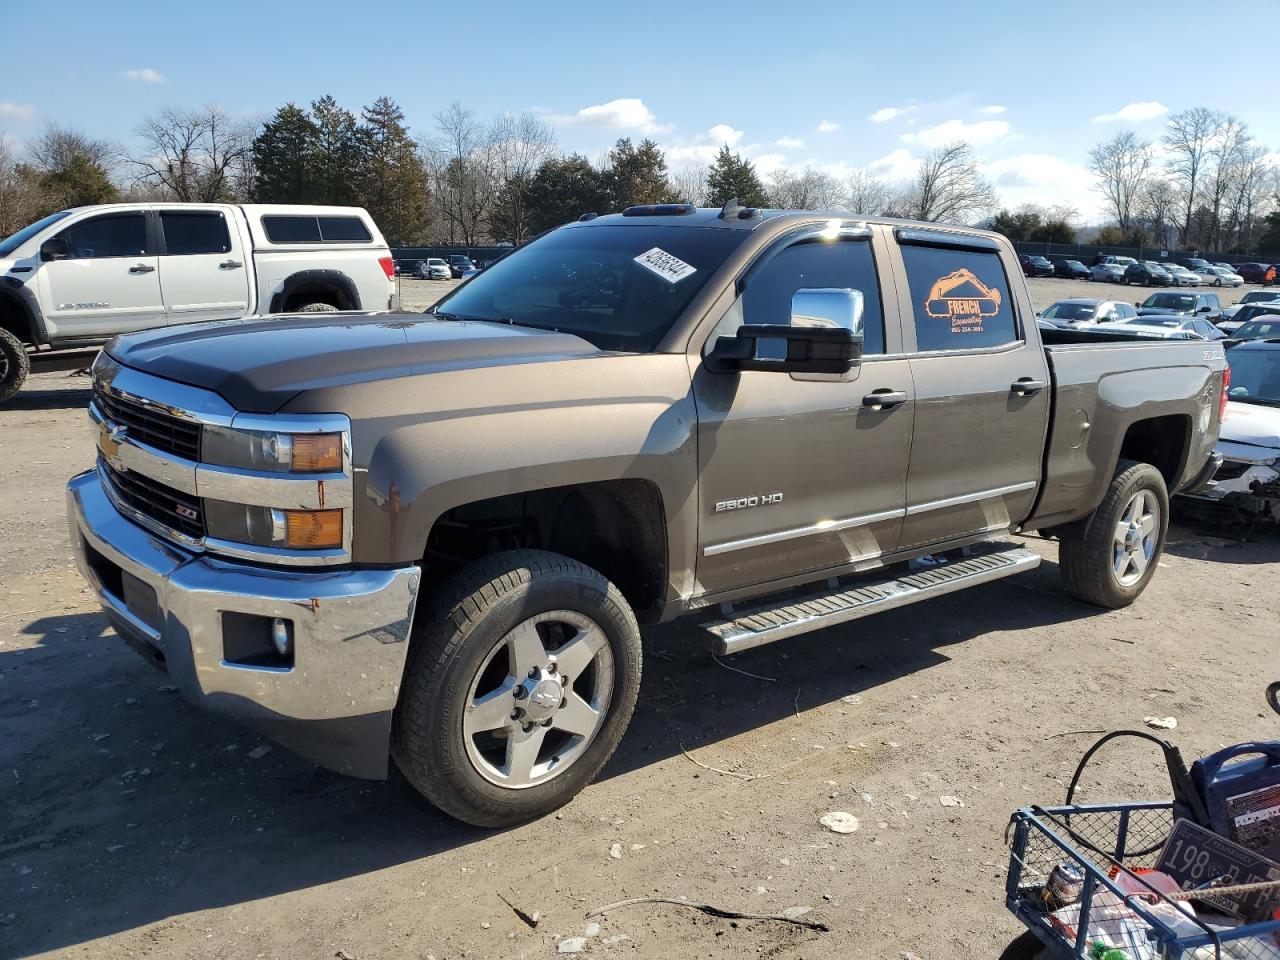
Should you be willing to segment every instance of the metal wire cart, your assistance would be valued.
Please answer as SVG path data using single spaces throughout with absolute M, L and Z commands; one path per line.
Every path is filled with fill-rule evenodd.
M 1014 814 L 1010 825 L 1012 853 L 1007 883 L 1007 906 L 1042 943 L 1041 957 L 1151 960 L 1280 960 L 1280 918 L 1248 923 L 1213 911 L 1220 894 L 1231 893 L 1245 899 L 1231 902 L 1255 908 L 1267 898 L 1275 899 L 1275 882 L 1215 887 L 1213 896 L 1171 889 L 1151 874 L 1174 827 L 1173 805 L 1168 801 L 1025 808 Z

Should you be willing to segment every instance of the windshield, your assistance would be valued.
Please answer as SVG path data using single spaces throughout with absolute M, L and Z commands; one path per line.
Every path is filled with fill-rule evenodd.
M 28 240 L 49 226 L 68 216 L 71 211 L 62 211 L 50 215 L 21 229 L 0 241 L 0 256 L 7 256 Z
M 651 351 L 712 274 L 744 239 L 746 232 L 717 228 L 634 225 L 596 225 L 560 228 L 536 240 L 478 274 L 438 303 L 434 311 L 451 317 L 499 321 L 575 334 L 604 350 Z
M 1276 316 L 1271 320 L 1256 320 L 1243 324 L 1232 336 L 1237 339 L 1243 340 L 1262 339 L 1275 339 L 1280 338 L 1280 316 Z
M 1194 307 L 1195 299 L 1194 295 L 1167 293 L 1150 295 L 1143 303 L 1143 307 L 1180 310 L 1190 309 Z
M 1090 304 L 1071 303 L 1064 302 L 1053 304 L 1042 313 L 1043 318 L 1071 321 L 1076 321 L 1093 319 L 1097 311 L 1097 306 Z
M 1242 323 L 1248 322 L 1257 317 L 1271 315 L 1280 314 L 1280 305 L 1254 305 L 1243 307 L 1237 311 L 1233 319 Z
M 1264 302 L 1280 298 L 1280 293 L 1276 293 L 1264 291 L 1252 291 L 1244 296 L 1239 302 L 1243 304 L 1258 302 Z
M 1231 372 L 1231 385 L 1227 394 L 1232 401 L 1280 406 L 1280 350 L 1254 348 L 1250 349 L 1234 349 L 1228 352 L 1228 359 Z

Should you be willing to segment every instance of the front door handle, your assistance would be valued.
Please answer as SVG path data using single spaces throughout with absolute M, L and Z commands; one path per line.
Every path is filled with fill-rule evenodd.
M 242 262 L 232 259 L 222 261 L 219 265 L 219 268 L 228 270 L 239 268 L 243 266 Z
M 887 389 L 880 389 L 864 396 L 862 400 L 863 406 L 876 410 L 888 409 L 905 403 L 910 399 L 906 391 L 894 391 Z
M 128 269 L 129 274 L 145 274 L 154 272 L 156 268 L 150 265 L 138 263 Z
M 1016 381 L 1010 386 L 1010 390 L 1013 394 L 1024 397 L 1033 395 L 1044 389 L 1047 385 L 1045 381 L 1028 378 L 1023 377 Z

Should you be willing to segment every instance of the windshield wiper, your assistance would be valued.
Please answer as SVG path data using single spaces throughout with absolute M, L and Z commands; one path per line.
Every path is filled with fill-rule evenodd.
M 471 322 L 480 322 L 499 323 L 514 326 L 518 325 L 525 326 L 530 326 L 529 324 L 521 323 L 509 317 L 490 317 L 470 316 L 441 311 L 430 310 L 425 312 L 431 316 L 440 318 L 448 321 Z

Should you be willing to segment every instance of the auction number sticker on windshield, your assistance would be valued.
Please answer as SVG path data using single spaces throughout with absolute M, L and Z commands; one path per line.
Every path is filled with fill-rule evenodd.
M 664 251 L 660 248 L 655 247 L 634 258 L 635 262 L 673 284 L 697 272 L 695 267 Z

